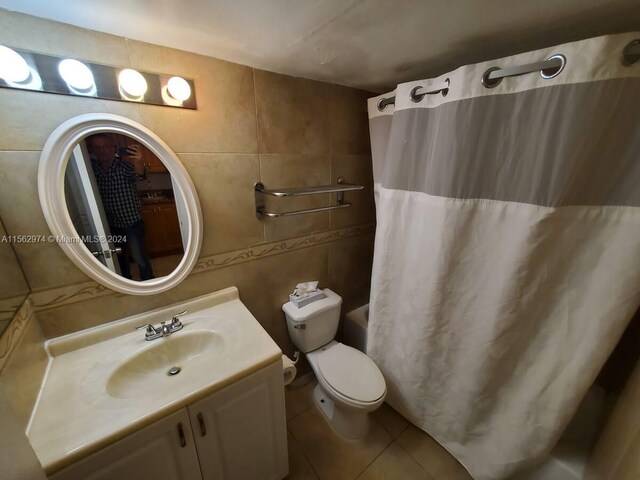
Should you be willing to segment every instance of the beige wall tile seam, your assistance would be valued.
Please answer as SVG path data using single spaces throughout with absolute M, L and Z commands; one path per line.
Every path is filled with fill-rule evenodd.
M 281 240 L 257 245 L 243 249 L 224 253 L 216 254 L 200 259 L 196 264 L 190 275 L 194 275 L 234 265 L 324 244 L 371 233 L 375 228 L 375 224 L 369 223 L 333 230 L 329 230 L 291 239 Z M 34 311 L 39 312 L 90 299 L 103 296 L 120 294 L 94 282 L 87 282 L 82 284 L 70 285 L 31 293 L 30 298 Z
M 333 122 L 332 124 L 335 98 L 335 88 L 332 84 L 329 91 L 329 111 L 328 120 L 329 142 L 329 173 L 330 183 L 333 183 L 334 179 L 333 165 L 334 153 L 334 141 Z M 334 218 L 336 211 L 332 209 L 329 216 L 329 227 L 334 229 L 335 220 Z M 330 274 L 330 267 L 328 265 L 327 273 Z M 329 257 L 329 264 L 331 263 L 331 257 Z
M 130 39 L 126 37 L 123 37 L 125 43 L 125 47 L 127 52 L 127 64 L 126 66 L 131 68 L 132 64 L 131 57 L 131 51 L 129 41 Z M 138 106 L 138 108 L 140 114 L 140 109 Z
M 252 67 L 253 93 L 254 93 L 255 123 L 256 145 L 258 159 L 258 181 L 262 182 L 262 161 L 260 155 L 260 138 L 259 133 L 258 110 L 258 106 L 256 84 L 256 69 Z M 267 234 L 266 225 L 263 221 L 262 230 L 263 241 L 267 242 Z
M 5 365 L 18 344 L 34 313 L 31 307 L 31 303 L 28 297 L 18 310 L 10 322 L 7 328 L 0 338 L 0 374 L 2 374 Z
M 41 148 L 37 149 L 26 150 L 24 149 L 20 150 L 6 149 L 0 148 L 0 152 L 13 153 L 24 153 L 41 152 L 42 150 Z

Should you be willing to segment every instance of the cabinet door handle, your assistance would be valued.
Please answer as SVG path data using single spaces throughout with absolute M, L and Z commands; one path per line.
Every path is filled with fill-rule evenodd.
M 198 413 L 197 418 L 198 418 L 201 434 L 202 437 L 206 436 L 207 433 L 206 428 L 206 427 L 202 413 Z
M 183 427 L 182 424 L 183 423 L 178 423 L 178 430 L 180 442 L 181 447 L 186 447 L 186 445 L 187 445 Z

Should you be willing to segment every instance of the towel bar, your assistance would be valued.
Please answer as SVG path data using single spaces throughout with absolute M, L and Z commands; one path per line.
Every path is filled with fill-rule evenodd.
M 256 217 L 261 218 L 268 217 L 272 218 L 318 212 L 330 210 L 350 207 L 351 203 L 344 201 L 344 192 L 364 189 L 363 185 L 351 184 L 345 183 L 344 178 L 340 177 L 337 184 L 303 187 L 266 190 L 261 182 L 257 182 L 254 186 L 256 206 Z M 326 193 L 337 193 L 338 201 L 336 205 L 293 211 L 283 212 L 267 212 L 265 209 L 263 195 L 279 197 L 286 197 L 324 194 Z

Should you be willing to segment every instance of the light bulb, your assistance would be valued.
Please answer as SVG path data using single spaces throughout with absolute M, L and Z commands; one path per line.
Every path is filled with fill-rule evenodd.
M 5 81 L 19 84 L 27 81 L 31 76 L 31 72 L 27 63 L 23 57 L 15 51 L 7 47 L 0 45 L 0 78 L 4 79 Z
M 72 59 L 65 59 L 60 62 L 58 69 L 61 76 L 71 89 L 77 90 L 80 92 L 86 92 L 91 90 L 95 84 L 93 75 L 90 69 L 82 62 Z
M 175 99 L 180 101 L 184 101 L 190 98 L 191 94 L 191 87 L 187 81 L 180 77 L 174 76 L 169 79 L 167 85 L 168 93 Z
M 143 75 L 137 71 L 132 69 L 125 69 L 120 72 L 118 78 L 120 87 L 124 90 L 124 93 L 134 98 L 139 98 L 143 96 L 147 90 L 147 83 Z

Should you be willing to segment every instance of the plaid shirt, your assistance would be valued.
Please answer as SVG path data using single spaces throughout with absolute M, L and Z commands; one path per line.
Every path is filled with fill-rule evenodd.
M 118 228 L 125 228 L 141 220 L 141 204 L 136 186 L 136 180 L 144 179 L 147 175 L 146 170 L 143 176 L 136 175 L 133 166 L 116 155 L 105 172 L 97 159 L 92 158 L 92 165 L 109 225 Z

